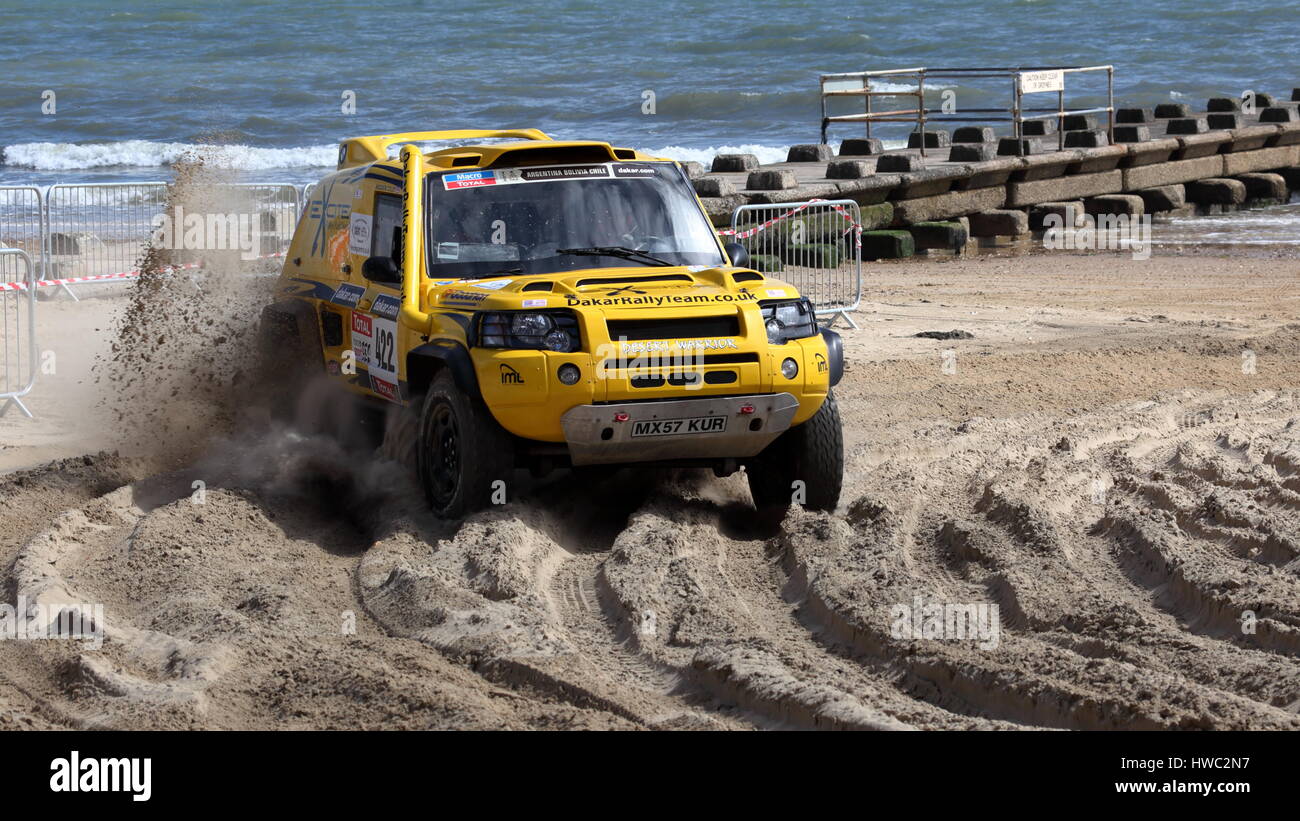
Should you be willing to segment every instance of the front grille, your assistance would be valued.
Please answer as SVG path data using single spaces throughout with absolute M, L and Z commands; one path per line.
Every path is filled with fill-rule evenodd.
M 631 341 L 670 339 L 691 339 L 739 336 L 739 318 L 734 314 L 720 316 L 686 317 L 643 319 L 607 319 L 608 334 L 612 340 L 624 339 Z

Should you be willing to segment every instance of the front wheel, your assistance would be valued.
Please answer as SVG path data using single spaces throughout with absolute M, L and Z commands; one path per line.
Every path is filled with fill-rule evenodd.
M 506 501 L 514 465 L 513 439 L 496 421 L 481 400 L 467 395 L 458 388 L 449 372 L 443 371 L 434 380 L 425 396 L 420 416 L 416 457 L 417 469 L 428 502 L 434 514 L 446 518 L 458 518 L 493 503 Z
M 832 511 L 837 506 L 842 488 L 843 468 L 843 439 L 840 415 L 834 394 L 829 392 L 821 407 L 813 417 L 802 424 L 785 432 L 745 467 L 748 482 L 755 505 L 759 510 L 774 509 L 785 510 L 790 504 L 799 503 L 807 509 Z

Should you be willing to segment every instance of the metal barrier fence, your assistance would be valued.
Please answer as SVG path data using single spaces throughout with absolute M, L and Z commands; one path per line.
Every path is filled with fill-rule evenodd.
M 46 229 L 43 191 L 35 186 L 0 187 L 0 248 L 16 248 L 27 252 L 35 264 L 38 275 L 42 267 Z
M 28 417 L 33 416 L 21 400 L 34 386 L 37 369 L 37 356 L 35 326 L 35 286 L 36 274 L 31 255 L 21 248 L 0 249 L 0 402 L 0 416 L 4 415 L 12 404 Z
M 848 314 L 859 307 L 862 292 L 861 273 L 861 222 L 858 204 L 852 200 L 815 200 L 799 203 L 743 205 L 733 211 L 731 230 L 722 232 L 746 247 L 750 255 L 750 267 L 788 282 L 813 302 L 824 325 L 831 326 L 841 316 L 851 327 L 857 327 Z
M 62 280 L 122 274 L 135 268 L 153 231 L 156 217 L 165 211 L 167 204 L 167 185 L 161 181 L 132 183 L 60 184 L 51 186 L 46 193 L 46 255 L 42 273 L 44 279 Z M 58 287 L 76 298 L 68 282 L 59 282 Z
M 1011 122 L 1016 139 L 1024 136 L 1024 122 L 1039 120 L 1057 120 L 1058 148 L 1064 148 L 1063 120 L 1067 115 L 1107 114 L 1107 135 L 1113 143 L 1114 89 L 1114 66 L 1104 65 L 1080 67 L 916 68 L 820 75 L 821 119 L 821 142 L 826 144 L 828 127 L 836 123 L 865 122 L 866 137 L 872 137 L 872 122 L 913 122 L 920 134 L 920 154 L 926 156 L 925 135 L 926 122 Z M 925 83 L 930 80 L 994 80 L 1010 83 L 1012 105 L 1008 108 L 970 108 L 959 106 L 949 114 L 947 109 L 930 109 L 925 106 Z M 1090 72 L 1106 72 L 1106 103 L 1105 107 L 1067 108 L 1065 104 L 1066 77 Z M 830 115 L 828 104 L 832 98 L 862 97 L 866 111 L 858 114 Z M 881 111 L 873 110 L 873 99 L 878 98 L 916 97 L 915 107 Z M 1057 95 L 1057 107 L 1024 108 L 1024 95 L 1051 92 Z M 879 82 L 892 83 L 898 81 L 915 83 L 915 88 L 881 88 Z M 873 88 L 873 79 L 879 84 Z

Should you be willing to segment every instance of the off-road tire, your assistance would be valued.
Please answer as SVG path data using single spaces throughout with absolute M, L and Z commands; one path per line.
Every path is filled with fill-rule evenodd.
M 418 474 L 431 510 L 438 516 L 451 519 L 459 518 L 491 504 L 497 480 L 507 483 L 504 489 L 509 494 L 515 456 L 513 438 L 496 421 L 480 398 L 468 395 L 458 388 L 450 372 L 444 370 L 435 377 L 425 396 L 419 419 L 419 435 L 416 457 Z
M 843 436 L 840 416 L 834 394 L 830 392 L 818 412 L 804 423 L 785 432 L 745 467 L 747 479 L 755 505 L 759 510 L 786 509 L 794 500 L 796 481 L 803 481 L 804 507 L 811 510 L 834 510 L 838 503 L 842 487 L 843 469 Z
M 314 327 L 304 330 L 290 314 L 268 310 L 263 312 L 258 330 L 258 356 L 254 390 L 257 396 L 264 398 L 266 405 L 274 417 L 283 419 L 293 417 L 301 396 L 312 379 L 323 374 L 322 358 L 315 336 L 305 336 L 303 331 L 314 331 Z

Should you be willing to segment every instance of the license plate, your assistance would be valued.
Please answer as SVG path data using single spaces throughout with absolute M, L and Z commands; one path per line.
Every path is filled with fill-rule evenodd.
M 727 417 L 714 415 L 708 416 L 670 419 L 638 421 L 633 423 L 631 435 L 637 437 L 662 436 L 717 433 L 725 432 L 727 425 Z

